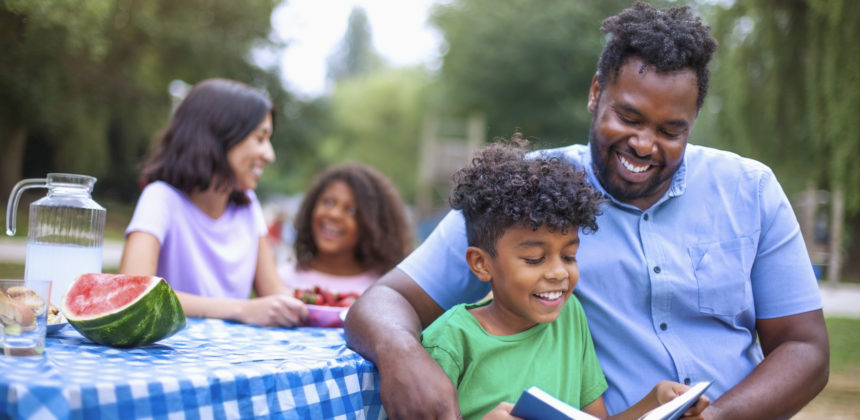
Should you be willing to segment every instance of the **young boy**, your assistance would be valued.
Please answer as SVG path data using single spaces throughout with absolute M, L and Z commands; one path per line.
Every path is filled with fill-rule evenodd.
M 463 213 L 469 247 L 465 254 L 470 269 L 479 280 L 489 282 L 492 288 L 492 299 L 479 303 L 457 305 L 442 315 L 421 334 L 422 344 L 447 374 L 458 390 L 458 402 L 463 419 L 490 418 L 510 418 L 511 405 L 525 388 L 535 386 L 584 411 L 602 418 L 608 416 L 602 397 L 607 385 L 594 351 L 590 334 L 582 308 L 572 293 L 579 278 L 576 259 L 579 227 L 586 232 L 597 230 L 596 219 L 603 197 L 587 183 L 584 173 L 557 157 L 537 156 L 525 158 L 527 142 L 516 135 L 509 144 L 495 143 L 480 151 L 469 165 L 456 173 L 449 204 Z M 678 383 L 665 381 L 660 383 L 643 400 L 614 418 L 634 418 L 682 393 L 687 387 Z M 698 415 L 708 403 L 704 398 L 688 414 Z

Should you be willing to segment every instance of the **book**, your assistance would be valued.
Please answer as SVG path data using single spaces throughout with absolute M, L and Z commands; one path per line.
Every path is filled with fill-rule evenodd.
M 556 398 L 538 387 L 533 386 L 524 390 L 513 408 L 512 415 L 528 420 L 599 420 L 598 418 L 582 411 Z M 686 410 L 695 404 L 698 399 L 712 383 L 712 381 L 696 383 L 685 392 L 674 399 L 651 410 L 638 419 L 640 420 L 678 420 Z
M 693 385 L 685 392 L 672 400 L 653 409 L 641 417 L 640 420 L 676 420 L 683 416 L 683 413 L 695 404 L 698 399 L 707 389 L 711 385 L 712 381 L 700 382 Z
M 512 415 L 528 420 L 601 420 L 596 417 L 577 409 L 570 405 L 558 399 L 546 392 L 535 386 L 525 389 L 517 401 L 512 411 Z

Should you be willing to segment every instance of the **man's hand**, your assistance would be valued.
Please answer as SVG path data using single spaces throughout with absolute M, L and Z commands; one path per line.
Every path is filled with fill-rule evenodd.
M 383 405 L 389 418 L 394 420 L 421 419 L 461 419 L 459 408 L 457 402 L 456 390 L 448 377 L 419 344 L 418 348 L 405 352 L 399 357 L 390 357 L 391 362 L 378 365 L 380 372 L 380 392 Z

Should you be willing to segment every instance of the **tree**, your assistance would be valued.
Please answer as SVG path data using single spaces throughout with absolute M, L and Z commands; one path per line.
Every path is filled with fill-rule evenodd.
M 447 49 L 441 71 L 441 84 L 444 90 L 443 104 L 447 111 L 464 115 L 479 111 L 487 116 L 489 136 L 509 136 L 518 129 L 541 146 L 561 145 L 586 142 L 590 116 L 586 109 L 587 91 L 596 67 L 604 36 L 599 30 L 603 19 L 631 5 L 629 0 L 590 2 L 574 2 L 566 0 L 550 0 L 537 3 L 523 1 L 459 0 L 437 6 L 430 19 L 444 33 Z
M 372 31 L 365 10 L 357 6 L 352 9 L 348 21 L 347 29 L 340 43 L 333 54 L 328 59 L 327 75 L 330 80 L 336 81 L 378 70 L 382 67 L 382 59 L 375 51 L 372 39 Z
M 422 120 L 427 108 L 427 90 L 431 80 L 424 70 L 417 68 L 403 68 L 375 72 L 352 78 L 338 83 L 330 99 L 331 113 L 331 129 L 318 143 L 319 170 L 325 165 L 347 161 L 359 161 L 372 166 L 391 178 L 407 202 L 413 201 L 416 187 L 416 165 Z
M 166 123 L 171 108 L 166 87 L 171 80 L 180 79 L 192 83 L 208 77 L 234 78 L 267 89 L 280 101 L 291 101 L 280 85 L 275 70 L 261 70 L 247 60 L 252 47 L 268 43 L 269 21 L 277 0 L 251 0 L 244 2 L 213 0 L 170 1 L 98 0 L 83 2 L 67 2 L 55 0 L 8 0 L 0 5 L 0 91 L 4 92 L 0 105 L 0 146 L 4 147 L 0 184 L 8 190 L 21 177 L 42 176 L 49 171 L 81 172 L 99 177 L 98 192 L 127 200 L 137 197 L 136 167 L 158 130 Z
M 713 96 L 717 107 L 714 139 L 721 145 L 767 163 L 781 180 L 787 192 L 799 192 L 807 188 L 829 190 L 836 196 L 844 196 L 845 216 L 856 225 L 860 216 L 860 167 L 854 164 L 860 145 L 860 120 L 855 116 L 860 109 L 860 7 L 857 2 L 812 0 L 753 0 L 735 3 L 732 7 L 714 9 L 714 31 L 721 45 L 715 73 Z M 839 210 L 834 217 L 833 237 L 841 236 Z M 830 256 L 841 255 L 841 244 L 834 243 L 829 251 Z M 829 262 L 832 267 L 839 267 L 838 259 Z
M 843 1 L 798 0 L 789 2 L 774 0 L 756 0 L 736 3 L 729 9 L 716 9 L 714 31 L 721 44 L 714 80 L 714 96 L 721 105 L 717 116 L 720 143 L 769 164 L 792 190 L 799 191 L 811 180 L 817 187 L 831 189 L 841 187 L 847 194 L 847 212 L 856 213 L 860 208 L 860 168 L 852 164 L 860 145 L 860 122 L 855 115 L 860 108 L 860 43 L 860 3 Z

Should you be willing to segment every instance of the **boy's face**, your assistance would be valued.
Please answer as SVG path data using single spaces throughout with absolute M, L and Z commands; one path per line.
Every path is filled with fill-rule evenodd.
M 578 280 L 578 266 L 575 258 L 579 242 L 577 228 L 572 229 L 564 235 L 560 231 L 550 232 L 545 226 L 536 230 L 514 227 L 507 230 L 497 242 L 495 259 L 484 252 L 485 270 L 480 274 L 475 272 L 481 280 L 489 281 L 492 285 L 494 302 L 486 307 L 487 317 L 476 316 L 490 333 L 497 335 L 507 335 L 523 331 L 537 324 L 554 321 L 559 315 L 564 304 L 570 296 Z

